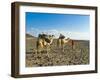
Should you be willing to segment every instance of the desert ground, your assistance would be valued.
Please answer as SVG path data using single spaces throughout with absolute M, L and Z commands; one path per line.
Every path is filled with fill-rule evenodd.
M 80 65 L 85 64 L 83 65 L 89 64 L 89 41 L 87 40 L 74 40 L 73 50 L 72 47 L 72 46 L 68 44 L 66 44 L 64 48 L 64 52 L 60 49 L 62 48 L 58 48 L 57 45 L 57 39 L 54 39 L 54 40 L 49 51 L 48 50 L 48 54 L 46 51 L 42 51 L 41 53 L 37 53 L 36 44 L 37 38 L 33 36 L 29 35 L 31 34 L 26 34 L 26 67 L 33 67 L 48 66 L 54 66 L 69 65 Z

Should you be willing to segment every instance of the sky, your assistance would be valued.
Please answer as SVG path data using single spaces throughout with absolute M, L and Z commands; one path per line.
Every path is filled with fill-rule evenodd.
M 26 12 L 26 33 L 30 34 L 37 37 L 39 33 L 42 33 L 43 32 L 47 34 L 51 34 L 55 35 L 56 38 L 59 37 L 60 32 L 61 33 L 67 37 L 65 38 L 70 37 L 72 39 L 88 40 L 89 40 L 90 28 L 89 30 L 90 26 L 89 22 L 90 20 L 90 16 L 88 15 L 71 14 L 61 14 L 55 13 L 57 14 L 51 13 L 40 13 L 30 12 Z

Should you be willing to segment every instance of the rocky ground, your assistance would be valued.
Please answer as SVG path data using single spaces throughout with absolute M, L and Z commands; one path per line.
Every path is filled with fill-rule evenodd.
M 43 66 L 54 66 L 69 65 L 78 65 L 85 64 L 89 64 L 89 41 L 82 41 L 84 40 L 80 41 L 80 40 L 75 41 L 75 44 L 73 50 L 72 47 L 69 45 L 65 45 L 64 49 L 64 53 L 62 50 L 62 49 L 57 47 L 56 44 L 56 40 L 54 41 L 52 46 L 51 47 L 51 48 L 48 52 L 45 50 L 42 51 L 37 53 L 36 48 L 36 38 L 29 38 L 31 39 L 27 39 L 26 42 L 26 67 L 33 67 L 38 66 L 36 67 Z

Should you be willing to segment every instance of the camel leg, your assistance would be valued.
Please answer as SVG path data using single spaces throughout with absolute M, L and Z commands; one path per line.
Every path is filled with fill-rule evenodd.
M 46 51 L 48 58 L 49 56 L 49 46 L 46 46 Z
M 59 47 L 59 40 L 57 40 L 57 47 Z
M 64 43 L 62 39 L 61 42 L 61 49 L 64 53 Z
M 62 52 L 64 52 L 64 47 L 62 45 L 61 48 Z
M 61 49 L 64 53 L 64 44 L 61 44 Z
M 57 42 L 57 47 L 60 48 L 61 46 L 61 40 L 60 38 Z
M 37 49 L 37 53 L 40 53 L 41 51 L 39 47 Z
M 37 53 L 39 53 L 43 50 L 41 50 L 43 47 L 41 43 L 37 43 Z

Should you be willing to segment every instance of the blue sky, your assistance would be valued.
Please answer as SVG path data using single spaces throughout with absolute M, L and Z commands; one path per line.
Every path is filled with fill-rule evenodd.
M 88 15 L 81 15 L 77 14 L 79 15 L 73 14 L 60 14 L 42 13 L 26 12 L 26 33 L 28 33 L 34 36 L 36 36 L 40 33 L 43 32 L 49 34 L 54 34 L 57 38 L 61 32 L 63 34 L 67 37 L 70 37 L 74 39 L 87 39 L 88 41 L 89 37 L 89 34 L 90 30 L 89 32 L 90 28 L 89 30 L 90 26 L 89 28 L 90 24 L 89 23 L 90 19 L 89 21 L 90 16 Z

